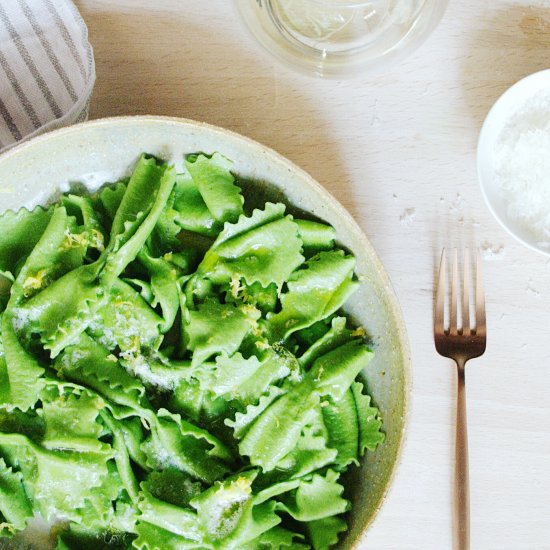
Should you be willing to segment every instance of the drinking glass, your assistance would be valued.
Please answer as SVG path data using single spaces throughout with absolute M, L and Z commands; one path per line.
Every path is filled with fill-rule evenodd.
M 448 0 L 236 0 L 240 12 L 246 24 L 261 44 L 280 59 L 298 69 L 321 76 L 359 75 L 374 69 L 383 67 L 413 51 L 428 35 L 442 18 Z

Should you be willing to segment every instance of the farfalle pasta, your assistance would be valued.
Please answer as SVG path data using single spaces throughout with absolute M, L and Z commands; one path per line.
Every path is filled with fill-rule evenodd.
M 65 195 L 53 206 L 5 213 L 0 217 L 0 537 L 13 537 L 38 513 L 54 526 L 57 548 L 216 549 L 328 549 L 346 529 L 345 514 L 351 505 L 345 497 L 345 471 L 384 441 L 378 410 L 371 403 L 360 377 L 373 353 L 362 329 L 353 327 L 340 310 L 357 287 L 354 256 L 336 247 L 334 229 L 322 223 L 293 218 L 279 202 L 251 210 L 226 157 L 189 154 L 183 173 L 155 158 L 143 154 L 129 179 L 105 187 L 92 196 Z

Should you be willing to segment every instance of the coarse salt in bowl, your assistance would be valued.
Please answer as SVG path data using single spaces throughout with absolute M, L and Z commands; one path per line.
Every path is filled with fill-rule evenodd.
M 544 70 L 533 74 L 519 81 L 505 92 L 497 101 L 487 116 L 481 131 L 478 146 L 478 172 L 481 189 L 489 209 L 504 228 L 524 245 L 550 256 L 550 70 Z

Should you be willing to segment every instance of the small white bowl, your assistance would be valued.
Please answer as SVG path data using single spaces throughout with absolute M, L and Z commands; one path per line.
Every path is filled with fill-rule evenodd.
M 540 253 L 550 256 L 550 249 L 542 246 L 536 236 L 508 215 L 508 205 L 500 190 L 496 176 L 496 164 L 495 145 L 501 132 L 509 118 L 521 105 L 541 91 L 547 90 L 550 96 L 550 68 L 527 76 L 510 87 L 495 103 L 489 112 L 485 120 L 480 133 L 477 151 L 477 162 L 478 178 L 483 196 L 490 211 L 505 230 L 524 245 Z

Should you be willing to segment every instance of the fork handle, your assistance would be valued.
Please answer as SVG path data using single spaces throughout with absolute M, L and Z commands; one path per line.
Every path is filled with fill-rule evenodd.
M 470 516 L 468 448 L 465 382 L 465 360 L 457 360 L 458 381 L 457 390 L 457 407 L 456 430 L 455 457 L 456 461 L 455 472 L 455 505 L 454 510 L 455 530 L 455 550 L 470 550 Z

